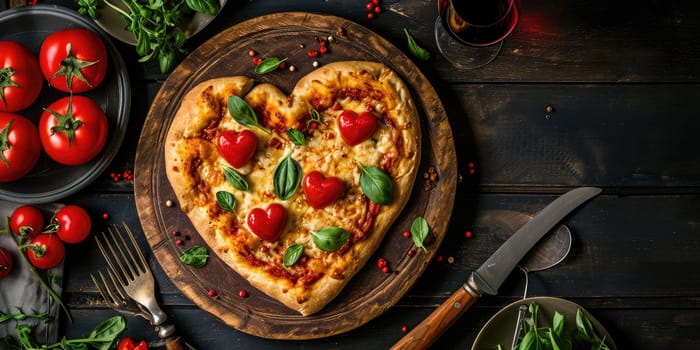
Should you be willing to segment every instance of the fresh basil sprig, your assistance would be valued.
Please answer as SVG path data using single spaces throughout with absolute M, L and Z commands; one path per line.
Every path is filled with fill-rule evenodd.
M 258 74 L 265 74 L 273 71 L 278 69 L 281 63 L 287 60 L 287 58 L 281 59 L 274 57 L 268 57 L 263 60 L 260 64 L 256 66 L 255 71 Z
M 218 0 L 184 0 L 189 8 L 195 11 L 210 15 L 216 15 L 220 8 L 220 4 Z
M 12 320 L 22 321 L 28 319 L 35 319 L 47 322 L 55 318 L 47 312 L 42 312 L 40 313 L 36 312 L 29 314 L 24 313 L 20 307 L 15 307 L 17 312 L 13 314 L 6 314 L 0 311 L 0 323 Z
M 335 251 L 341 248 L 349 239 L 350 235 L 345 229 L 337 227 L 328 227 L 323 229 L 316 232 L 311 232 L 314 244 L 320 249 L 324 251 L 330 252 Z
M 229 212 L 235 212 L 237 206 L 237 202 L 233 194 L 229 192 L 225 191 L 216 191 L 216 197 L 217 203 L 222 210 Z
M 522 328 L 519 332 L 518 342 L 514 349 L 523 350 L 553 350 L 579 348 L 602 350 L 610 350 L 605 338 L 598 335 L 590 321 L 580 309 L 577 309 L 576 318 L 576 327 L 575 331 L 568 331 L 565 327 L 565 316 L 555 310 L 550 327 L 539 324 L 539 306 L 536 302 L 528 305 L 529 318 L 522 323 Z M 503 349 L 499 344 L 498 348 Z
M 232 168 L 224 165 L 223 169 L 226 180 L 236 189 L 243 191 L 247 191 L 249 188 L 247 181 L 236 171 Z
M 361 171 L 360 178 L 360 185 L 363 192 L 369 199 L 378 204 L 383 205 L 389 204 L 392 200 L 393 192 L 393 184 L 390 177 L 386 173 L 376 166 L 372 166 L 366 167 L 358 162 Z
M 287 128 L 286 132 L 291 141 L 296 145 L 300 146 L 304 146 L 305 144 L 305 138 L 304 134 L 300 131 L 296 129 L 292 128 Z
M 200 268 L 206 265 L 208 258 L 208 252 L 206 248 L 200 245 L 196 245 L 183 251 L 179 258 L 185 264 L 196 268 Z
M 100 350 L 109 350 L 116 339 L 126 328 L 126 320 L 121 316 L 114 316 L 98 324 L 91 332 L 88 337 L 79 339 L 67 339 L 65 337 L 55 344 L 35 346 L 32 339 L 32 327 L 27 324 L 18 324 L 16 327 L 17 336 L 19 340 L 19 344 L 10 336 L 0 338 L 0 341 L 12 345 L 19 345 L 21 349 L 31 350 L 50 349 L 56 349 L 54 348 L 81 350 L 88 349 L 88 345 L 93 348 Z
M 273 182 L 275 194 L 283 200 L 289 199 L 296 191 L 301 181 L 302 175 L 301 165 L 288 154 L 282 160 L 275 169 Z
M 429 234 L 429 227 L 426 220 L 420 216 L 413 220 L 410 230 L 412 239 L 416 247 L 422 248 L 424 251 L 428 251 L 425 246 L 424 243 Z
M 303 254 L 304 250 L 304 244 L 297 243 L 288 247 L 285 251 L 283 257 L 283 264 L 285 267 L 289 267 L 293 265 L 300 259 Z
M 403 28 L 405 35 L 406 35 L 409 49 L 412 55 L 416 58 L 423 61 L 430 59 L 431 55 L 429 51 L 418 45 L 412 36 L 405 27 Z
M 192 16 L 192 10 L 212 15 L 216 14 L 220 7 L 219 0 L 175 0 L 171 1 L 109 0 L 78 0 L 79 12 L 83 14 L 87 14 L 95 20 L 99 15 L 97 10 L 98 6 L 106 5 L 121 16 L 125 21 L 124 29 L 132 33 L 136 41 L 136 52 L 140 57 L 137 62 L 144 62 L 157 59 L 161 73 L 167 73 L 175 63 L 176 56 L 187 52 L 185 45 L 187 38 L 181 25 Z
M 244 126 L 249 127 L 254 127 L 258 128 L 268 134 L 271 134 L 271 131 L 261 126 L 258 121 L 257 116 L 255 112 L 251 106 L 242 98 L 235 95 L 233 95 L 228 97 L 227 104 L 229 114 L 233 117 L 235 121 Z

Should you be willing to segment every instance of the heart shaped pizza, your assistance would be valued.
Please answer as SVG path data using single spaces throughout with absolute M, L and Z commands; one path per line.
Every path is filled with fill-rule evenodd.
M 344 61 L 329 64 L 313 71 L 300 79 L 288 95 L 268 83 L 255 84 L 253 79 L 243 76 L 217 78 L 202 82 L 186 93 L 168 131 L 164 148 L 167 177 L 177 197 L 180 207 L 212 250 L 236 272 L 249 281 L 251 285 L 304 316 L 316 313 L 332 300 L 370 258 L 409 199 L 420 161 L 421 134 L 419 117 L 408 88 L 396 73 L 381 63 L 361 61 Z

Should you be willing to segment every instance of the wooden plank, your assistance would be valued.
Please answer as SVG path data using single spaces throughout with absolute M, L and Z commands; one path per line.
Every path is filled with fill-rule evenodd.
M 386 349 L 402 336 L 401 327 L 415 325 L 433 310 L 429 308 L 411 308 L 397 307 L 357 330 L 330 338 L 292 342 L 259 338 L 236 331 L 209 316 L 191 308 L 172 308 L 166 310 L 169 316 L 185 339 L 199 349 L 255 350 L 302 349 Z M 581 304 L 597 318 L 613 336 L 618 348 L 646 350 L 667 349 L 688 350 L 697 348 L 696 326 L 700 321 L 700 310 L 670 310 L 675 316 L 669 318 L 669 310 L 664 308 L 638 309 L 593 309 Z M 469 349 L 480 328 L 497 312 L 498 308 L 480 308 L 475 306 L 453 325 L 450 330 L 435 343 L 431 349 Z M 96 324 L 103 320 L 116 314 L 110 310 L 89 308 L 73 310 L 74 323 L 67 327 L 65 333 L 68 338 L 85 337 Z M 123 335 L 138 339 L 155 340 L 153 328 L 144 320 L 135 318 L 127 318 L 127 329 Z
M 459 170 L 467 184 L 482 187 L 509 188 L 516 187 L 521 190 L 529 187 L 591 185 L 623 189 L 671 191 L 695 191 L 700 183 L 700 161 L 696 153 L 700 146 L 700 140 L 697 136 L 700 124 L 697 114 L 699 107 L 700 85 L 690 84 L 638 85 L 601 85 L 495 84 L 491 85 L 478 85 L 438 86 L 454 131 L 460 165 Z M 470 176 L 470 161 L 475 164 L 476 175 Z M 546 106 L 552 106 L 554 112 L 546 113 Z
M 450 121 L 458 154 L 458 168 L 463 185 L 489 191 L 538 191 L 544 187 L 556 188 L 578 185 L 595 185 L 626 193 L 641 191 L 648 193 L 697 193 L 700 182 L 700 161 L 694 152 L 700 148 L 700 138 L 696 136 L 700 121 L 696 116 L 700 106 L 700 85 L 692 84 L 635 85 L 547 84 L 461 84 L 452 86 L 436 85 Z M 132 111 L 129 129 L 121 150 L 108 170 L 121 170 L 133 166 L 133 155 L 146 113 L 143 107 Z M 131 105 L 139 105 L 152 100 L 161 83 L 151 82 L 133 96 L 139 101 Z M 107 173 L 99 181 L 102 190 L 131 190 L 122 183 L 113 184 Z M 475 175 L 470 175 L 469 162 L 474 163 Z M 553 112 L 547 113 L 546 106 L 553 106 Z M 659 94 L 660 89 L 670 93 Z
M 633 196 L 601 195 L 575 212 L 564 221 L 573 231 L 573 247 L 568 257 L 556 268 L 531 274 L 529 292 L 533 295 L 553 295 L 574 298 L 602 298 L 608 301 L 598 307 L 635 307 L 647 302 L 654 306 L 653 299 L 659 297 L 693 298 L 700 289 L 700 275 L 687 272 L 687 266 L 698 265 L 697 248 L 700 244 L 696 210 L 700 205 L 700 195 L 673 195 Z M 552 195 L 487 194 L 479 195 L 459 194 L 455 209 L 455 215 L 442 247 L 428 247 L 437 250 L 437 255 L 444 257 L 442 262 L 433 261 L 402 303 L 409 305 L 433 306 L 459 287 L 471 271 L 477 268 L 502 242 L 494 228 L 481 226 L 485 214 L 499 210 L 510 210 L 533 215 L 556 197 Z M 139 243 L 146 252 L 156 276 L 163 299 L 167 305 L 192 305 L 169 280 L 153 257 L 142 233 L 134 207 L 132 194 L 80 195 L 69 202 L 84 205 L 95 219 L 93 233 L 104 230 L 107 224 L 125 221 L 136 231 Z M 92 238 L 76 246 L 69 246 L 66 269 L 71 274 L 64 289 L 73 305 L 98 303 L 96 291 L 89 279 L 89 274 L 95 272 L 95 266 L 103 266 L 103 261 Z M 521 295 L 524 287 L 524 280 L 521 272 L 514 272 L 504 285 L 500 295 L 509 299 Z M 106 221 L 96 218 L 104 212 L 110 213 L 111 218 Z M 473 232 L 473 238 L 466 238 L 464 233 L 467 229 Z M 653 300 L 641 302 L 645 297 Z M 447 262 L 451 256 L 454 263 Z
M 191 39 L 187 47 L 192 50 L 212 36 L 241 21 L 274 12 L 293 11 L 323 12 L 342 16 L 379 33 L 406 53 L 409 53 L 403 28 L 408 28 L 419 43 L 430 51 L 434 58 L 426 63 L 418 62 L 420 68 L 430 77 L 434 77 L 446 82 L 609 82 L 613 83 L 658 82 L 694 82 L 700 75 L 700 10 L 693 0 L 679 0 L 628 5 L 621 2 L 611 2 L 563 0 L 524 1 L 521 21 L 513 33 L 506 41 L 499 57 L 486 67 L 474 70 L 455 70 L 440 55 L 434 42 L 433 28 L 437 15 L 436 1 L 383 1 L 384 12 L 372 20 L 367 19 L 363 3 L 307 0 L 303 1 L 283 2 L 272 0 L 257 0 L 253 2 L 229 1 L 224 9 L 225 15 L 219 16 L 202 32 Z M 163 79 L 156 62 L 137 65 L 147 77 Z

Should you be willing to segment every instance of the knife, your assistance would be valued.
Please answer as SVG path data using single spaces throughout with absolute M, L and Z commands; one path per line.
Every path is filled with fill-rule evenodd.
M 496 295 L 499 288 L 519 262 L 536 243 L 562 219 L 579 206 L 600 193 L 602 189 L 593 187 L 581 187 L 569 191 L 556 199 L 539 212 L 533 219 L 519 229 L 490 256 L 476 271 L 472 272 L 467 281 L 442 304 L 417 326 L 391 347 L 391 350 L 418 349 L 426 349 L 441 335 L 478 299 L 484 294 Z

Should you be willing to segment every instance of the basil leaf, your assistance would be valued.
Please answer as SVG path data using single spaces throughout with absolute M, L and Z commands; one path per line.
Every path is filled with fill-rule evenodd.
M 198 268 L 204 267 L 207 262 L 208 258 L 208 252 L 206 248 L 202 246 L 197 245 L 187 249 L 180 254 L 180 259 L 184 264 Z
M 301 181 L 302 169 L 298 162 L 291 158 L 291 154 L 289 154 L 283 158 L 276 168 L 274 174 L 273 184 L 276 195 L 283 200 L 289 199 L 296 191 Z
M 576 325 L 579 335 L 584 339 L 588 341 L 594 343 L 597 339 L 594 329 L 590 321 L 581 310 L 582 309 L 577 309 L 576 318 Z
M 213 16 L 216 15 L 219 10 L 220 6 L 219 2 L 216 0 L 185 0 L 186 5 L 191 9 L 195 11 Z
M 271 134 L 271 131 L 259 125 L 256 113 L 250 105 L 242 98 L 235 95 L 233 95 L 228 97 L 227 104 L 229 114 L 233 117 L 235 121 L 244 126 L 249 127 L 256 127 L 262 130 L 268 134 Z
M 159 54 L 158 58 L 160 71 L 164 74 L 168 72 L 172 68 L 175 58 L 175 54 L 174 49 L 163 49 Z
M 304 250 L 304 245 L 297 243 L 288 247 L 285 251 L 283 257 L 283 264 L 285 267 L 289 267 L 293 265 L 300 259 L 303 254 Z
M 556 310 L 555 313 L 553 317 L 552 327 L 553 331 L 557 336 L 561 336 L 563 332 L 564 328 L 564 316 Z
M 411 35 L 406 28 L 403 28 L 405 35 L 406 35 L 409 49 L 412 55 L 416 58 L 423 61 L 430 59 L 431 55 L 427 50 L 417 44 L 414 39 Z
M 121 316 L 114 316 L 104 321 L 95 327 L 88 337 L 90 345 L 100 350 L 109 350 L 114 340 L 126 329 L 126 320 Z
M 420 216 L 413 220 L 410 230 L 412 239 L 414 243 L 417 247 L 421 248 L 425 251 L 427 251 L 424 245 L 424 242 L 428 236 L 429 232 L 429 227 L 426 220 Z
M 536 329 L 530 329 L 525 335 L 521 341 L 519 345 L 518 350 L 526 350 L 535 349 L 537 348 L 535 344 L 537 341 L 538 343 Z
M 300 146 L 304 146 L 305 144 L 305 138 L 304 134 L 300 131 L 296 129 L 292 128 L 287 128 L 286 132 L 291 141 L 296 145 Z
M 237 205 L 236 199 L 235 199 L 234 195 L 228 192 L 224 191 L 217 191 L 216 194 L 216 199 L 219 206 L 222 210 L 230 212 L 235 212 Z
M 360 163 L 358 164 L 361 170 L 360 181 L 360 185 L 363 192 L 369 199 L 378 204 L 383 205 L 389 204 L 391 202 L 393 193 L 393 185 L 389 176 L 382 170 L 375 166 L 365 167 Z
M 321 230 L 317 232 L 311 232 L 314 244 L 320 249 L 324 251 L 330 252 L 335 251 L 341 248 L 349 239 L 350 235 L 345 229 L 337 227 L 329 227 Z
M 268 57 L 263 60 L 255 69 L 256 74 L 265 74 L 273 71 L 277 69 L 281 63 L 287 60 L 287 58 L 281 59 L 274 57 Z
M 247 191 L 249 188 L 247 181 L 237 172 L 232 168 L 224 165 L 223 169 L 226 180 L 236 189 L 243 191 Z

